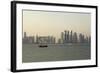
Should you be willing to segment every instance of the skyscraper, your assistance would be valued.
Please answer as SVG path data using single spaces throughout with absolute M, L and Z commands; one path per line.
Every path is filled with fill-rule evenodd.
M 80 43 L 84 43 L 85 41 L 84 35 L 83 34 L 79 34 L 79 39 Z
M 70 43 L 72 43 L 73 39 L 72 41 L 73 36 L 72 38 L 73 35 L 71 34 L 73 34 L 71 29 L 70 36 Z
M 64 33 L 65 31 L 64 38 L 64 43 L 67 43 L 67 31 L 65 29 Z
M 75 32 L 74 31 L 73 38 L 73 43 L 77 43 L 78 41 L 77 33 Z
M 28 37 L 27 36 L 26 32 L 24 32 L 24 38 Z
M 39 38 L 37 34 L 36 36 L 36 44 L 38 44 L 38 43 Z
M 89 43 L 91 43 L 91 36 L 89 36 L 89 40 L 88 38 Z
M 64 42 L 64 32 L 61 32 L 61 40 L 63 44 Z
M 67 31 L 67 43 L 69 43 L 69 31 Z

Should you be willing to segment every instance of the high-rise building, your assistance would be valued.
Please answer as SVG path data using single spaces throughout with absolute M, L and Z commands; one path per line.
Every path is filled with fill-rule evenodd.
M 91 36 L 89 36 L 89 40 L 88 38 L 89 43 L 91 43 Z
M 69 31 L 67 31 L 67 43 L 69 43 Z
M 27 43 L 31 43 L 29 44 L 35 43 L 34 40 L 34 36 L 30 36 L 26 38 L 28 39 L 27 42 Z
M 58 44 L 62 44 L 60 37 L 58 40 Z
M 54 44 L 55 44 L 55 37 L 51 36 L 51 43 Z
M 82 43 L 82 34 L 80 32 L 79 37 L 79 42 Z
M 57 38 L 53 37 L 53 41 L 54 45 L 56 43 L 56 39 Z
M 28 38 L 26 32 L 24 32 L 24 36 L 22 40 L 24 44 L 25 43 L 28 43 Z
M 89 39 L 87 35 L 85 38 L 85 43 L 89 43 Z
M 78 41 L 77 33 L 75 31 L 73 34 L 73 43 L 77 43 Z
M 36 36 L 36 44 L 38 44 L 38 43 L 39 38 L 37 34 Z
M 64 43 L 67 43 L 67 31 L 65 29 L 64 33 L 65 32 L 64 36 L 65 34 L 64 39 Z
M 74 41 L 72 40 L 73 36 L 72 29 L 71 31 L 70 34 L 70 41 L 68 42 L 72 43 Z
M 85 43 L 85 38 L 83 34 L 79 34 L 79 42 L 81 43 Z
M 26 32 L 24 32 L 24 38 L 28 37 L 27 36 Z
M 64 32 L 61 32 L 61 40 L 63 44 L 64 42 Z

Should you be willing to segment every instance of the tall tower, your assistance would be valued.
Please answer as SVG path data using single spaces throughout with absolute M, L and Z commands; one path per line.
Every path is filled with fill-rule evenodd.
M 84 43 L 85 39 L 84 40 L 84 35 L 80 33 L 79 38 L 80 43 Z
M 61 40 L 63 44 L 64 42 L 64 34 L 65 33 L 61 32 Z
M 71 29 L 70 36 L 70 42 L 71 44 L 73 42 L 72 37 L 73 39 L 72 35 L 73 37 L 72 33 L 73 34 Z
M 65 29 L 64 33 L 65 31 L 64 42 L 65 43 L 67 43 L 67 31 Z
M 26 32 L 24 32 L 24 38 L 28 37 L 27 36 Z
M 91 43 L 91 37 L 90 35 L 88 39 L 89 43 Z
M 78 42 L 77 34 L 78 33 L 74 32 L 73 37 L 73 42 L 76 43 Z
M 67 43 L 69 43 L 69 31 L 67 31 Z
M 40 43 L 38 42 L 39 40 L 39 38 L 37 34 L 36 37 L 36 44 Z

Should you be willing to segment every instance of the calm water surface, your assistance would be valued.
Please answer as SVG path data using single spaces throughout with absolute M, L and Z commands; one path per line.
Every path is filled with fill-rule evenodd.
M 91 57 L 90 49 L 90 45 L 88 44 L 62 44 L 50 45 L 49 43 L 48 47 L 39 47 L 39 45 L 35 44 L 23 44 L 22 53 L 22 60 L 24 63 L 31 62 L 39 62 L 54 61 L 59 61 L 74 60 L 84 60 L 92 58 Z

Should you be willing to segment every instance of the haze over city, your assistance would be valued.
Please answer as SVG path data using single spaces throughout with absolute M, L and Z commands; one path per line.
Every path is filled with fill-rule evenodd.
M 87 60 L 91 59 L 91 14 L 89 13 L 84 13 L 66 12 L 59 12 L 47 11 L 23 10 L 23 29 L 22 48 L 22 61 L 23 63 L 40 62 L 58 61 L 82 60 Z
M 52 35 L 57 38 L 61 37 L 60 36 L 60 33 L 64 30 L 72 30 L 76 32 L 77 32 L 77 34 L 81 33 L 85 35 L 90 36 L 91 32 L 90 33 L 91 29 L 91 14 L 87 13 L 82 13 L 66 12 L 58 12 L 42 11 L 37 11 L 27 10 L 23 10 L 23 32 L 27 32 L 27 35 L 31 36 L 34 35 L 34 36 L 38 34 L 39 35 L 44 36 L 49 35 L 53 36 Z

